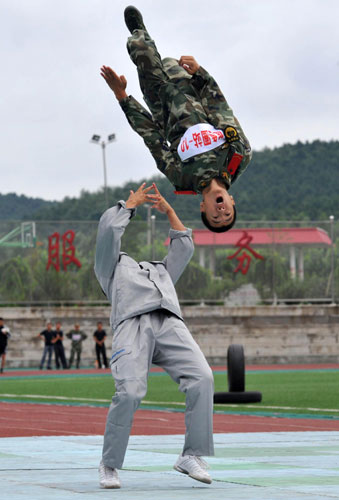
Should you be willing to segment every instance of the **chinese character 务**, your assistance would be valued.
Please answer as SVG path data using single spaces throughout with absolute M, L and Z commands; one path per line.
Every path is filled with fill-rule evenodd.
M 231 259 L 235 258 L 240 262 L 234 271 L 235 272 L 241 271 L 242 274 L 247 274 L 250 264 L 251 260 L 251 256 L 246 250 L 252 254 L 256 259 L 264 260 L 264 257 L 259 254 L 252 249 L 249 245 L 253 238 L 253 237 L 249 235 L 246 230 L 238 241 L 235 246 L 240 248 L 232 255 L 227 257 L 227 259 Z M 239 254 L 243 251 L 243 252 L 240 256 Z
M 72 244 L 75 237 L 75 232 L 71 230 L 67 230 L 61 237 L 62 241 L 62 262 L 63 270 L 67 272 L 67 268 L 72 262 L 79 268 L 83 265 L 75 256 L 76 247 Z M 52 265 L 56 270 L 56 271 L 60 271 L 60 260 L 59 256 L 60 240 L 60 235 L 57 231 L 48 237 L 48 262 L 46 268 L 47 271 Z

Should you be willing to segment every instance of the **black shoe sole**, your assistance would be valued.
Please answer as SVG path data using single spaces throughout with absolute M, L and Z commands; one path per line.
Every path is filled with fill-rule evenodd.
M 142 15 L 138 9 L 133 6 L 129 6 L 125 8 L 124 14 L 125 24 L 132 35 L 133 31 L 137 29 L 146 30 L 145 26 L 143 22 L 143 18 Z

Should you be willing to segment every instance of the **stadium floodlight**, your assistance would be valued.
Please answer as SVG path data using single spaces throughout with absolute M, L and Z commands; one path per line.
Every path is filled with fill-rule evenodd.
M 330 222 L 331 244 L 331 272 L 330 276 L 331 282 L 331 295 L 332 303 L 334 306 L 335 302 L 335 252 L 334 231 L 334 219 L 335 219 L 334 215 L 330 215 L 329 218 Z
M 106 143 L 103 139 L 100 143 L 101 136 L 96 134 L 95 133 L 92 137 L 90 142 L 100 145 L 102 149 L 103 156 L 103 160 L 104 182 L 104 186 L 105 204 L 107 209 L 109 206 L 108 202 L 107 183 L 107 179 L 106 158 L 106 154 L 105 150 L 106 146 Z M 111 134 L 109 135 L 108 136 L 108 143 L 112 143 L 115 139 L 116 138 L 115 134 Z

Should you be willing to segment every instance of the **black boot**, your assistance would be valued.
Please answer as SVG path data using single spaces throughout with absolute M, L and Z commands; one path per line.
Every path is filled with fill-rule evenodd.
M 138 29 L 146 31 L 146 28 L 143 22 L 142 13 L 141 15 L 140 11 L 133 6 L 127 6 L 124 12 L 125 23 L 131 34 L 132 34 L 134 30 Z

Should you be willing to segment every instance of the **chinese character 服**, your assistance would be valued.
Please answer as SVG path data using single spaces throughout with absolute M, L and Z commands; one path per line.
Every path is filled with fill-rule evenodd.
M 79 268 L 83 265 L 81 263 L 75 256 L 76 249 L 73 243 L 75 236 L 75 232 L 71 230 L 67 230 L 61 237 L 62 241 L 62 262 L 63 270 L 66 271 L 68 266 L 73 263 Z M 60 235 L 57 231 L 48 237 L 48 262 L 46 268 L 47 271 L 52 265 L 57 271 L 60 271 L 60 259 L 59 255 L 60 249 Z
M 60 271 L 59 249 L 60 234 L 57 231 L 50 236 L 48 238 L 48 262 L 46 268 L 47 271 L 49 269 L 51 265 L 58 271 Z
M 74 244 L 73 246 L 73 241 L 75 237 L 75 232 L 71 230 L 67 230 L 62 237 L 63 245 L 63 254 L 62 252 L 63 268 L 66 272 L 67 271 L 67 267 L 72 263 L 74 263 L 77 267 L 81 268 L 81 264 L 80 262 L 75 256 L 75 252 L 76 250 Z

